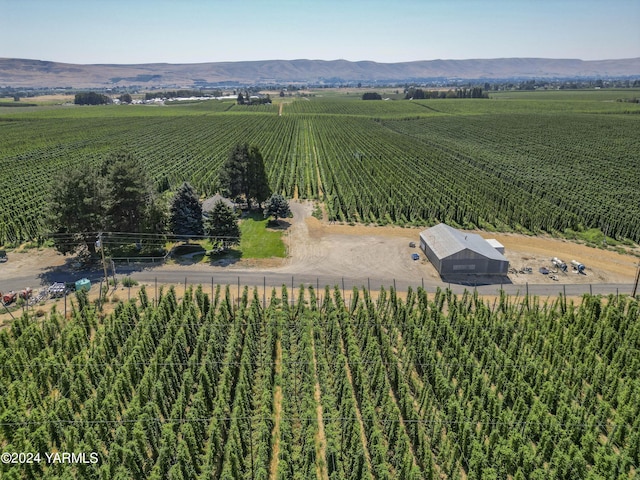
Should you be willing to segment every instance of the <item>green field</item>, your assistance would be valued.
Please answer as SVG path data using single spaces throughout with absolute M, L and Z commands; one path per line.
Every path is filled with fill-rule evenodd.
M 463 227 L 516 231 L 561 233 L 598 229 L 613 238 L 640 241 L 640 104 L 615 101 L 640 96 L 640 90 L 615 90 L 522 92 L 498 92 L 489 99 L 361 101 L 359 93 L 319 92 L 307 98 L 287 99 L 280 117 L 278 104 L 246 107 L 218 101 L 165 106 L 117 105 L 95 107 L 51 106 L 0 109 L 0 245 L 18 243 L 44 234 L 43 217 L 51 178 L 73 165 L 95 164 L 118 150 L 129 150 L 144 164 L 154 181 L 176 187 L 184 180 L 190 181 L 203 196 L 216 192 L 217 172 L 233 145 L 240 141 L 258 145 L 264 156 L 272 190 L 288 196 L 323 200 L 330 218 L 337 221 L 408 225 L 430 225 L 441 221 Z
M 255 212 L 250 215 L 242 219 L 239 226 L 241 234 L 239 246 L 232 247 L 227 251 L 217 254 L 208 259 L 215 261 L 223 258 L 248 259 L 259 259 L 277 257 L 281 258 L 286 256 L 286 247 L 282 239 L 285 230 L 282 230 L 269 227 L 269 219 L 264 219 L 262 212 Z
M 269 219 L 264 219 L 260 213 L 244 219 L 240 224 L 241 238 L 239 247 L 244 258 L 259 258 L 282 257 L 286 257 L 286 248 L 282 240 L 283 232 L 268 227 Z
M 245 289 L 240 300 L 220 288 L 210 297 L 199 287 L 178 298 L 173 288 L 151 300 L 143 290 L 138 298 L 117 305 L 115 312 L 105 317 L 82 295 L 73 300 L 70 319 L 55 312 L 44 318 L 24 316 L 0 331 L 0 443 L 3 452 L 40 452 L 41 461 L 28 463 L 3 456 L 0 473 L 3 479 L 236 479 L 425 480 L 446 479 L 623 480 L 635 478 L 640 460 L 640 330 L 638 302 L 627 297 L 584 297 L 577 306 L 561 297 L 552 301 L 502 297 L 486 302 L 471 293 L 410 291 L 404 301 L 392 289 L 373 301 L 365 290 L 350 292 L 346 303 L 340 291 L 301 289 L 295 298 L 286 288 L 266 296 Z M 46 462 L 45 452 L 86 453 L 86 463 L 75 464 Z

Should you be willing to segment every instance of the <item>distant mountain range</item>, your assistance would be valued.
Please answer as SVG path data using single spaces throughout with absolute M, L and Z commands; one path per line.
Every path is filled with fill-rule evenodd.
M 282 60 L 179 64 L 158 63 L 129 65 L 107 64 L 83 65 L 34 60 L 0 58 L 0 86 L 23 87 L 60 87 L 89 88 L 123 86 L 127 85 L 189 87 L 206 85 L 269 84 L 329 84 L 353 82 L 373 83 L 425 81 L 439 79 L 480 79 L 489 80 L 514 78 L 523 79 L 596 77 L 601 78 L 640 76 L 640 58 L 592 61 L 568 59 L 518 58 L 420 61 L 396 63 L 378 63 L 371 61 L 354 62 L 343 60 Z

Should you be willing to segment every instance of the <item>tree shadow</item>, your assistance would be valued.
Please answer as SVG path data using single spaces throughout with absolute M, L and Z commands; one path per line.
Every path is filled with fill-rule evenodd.
M 210 266 L 225 267 L 232 265 L 238 262 L 242 259 L 243 255 L 242 251 L 236 248 L 231 248 L 214 254 L 210 254 L 208 263 Z
M 104 270 L 101 264 L 96 262 L 84 263 L 79 262 L 77 257 L 68 257 L 63 265 L 46 267 L 37 276 L 42 286 L 49 285 L 58 282 L 68 283 L 77 281 L 83 278 L 88 278 L 93 284 L 104 277 Z
M 269 220 L 267 223 L 266 228 L 270 229 L 271 230 L 286 230 L 290 228 L 292 224 L 287 220 L 280 219 L 276 220 Z

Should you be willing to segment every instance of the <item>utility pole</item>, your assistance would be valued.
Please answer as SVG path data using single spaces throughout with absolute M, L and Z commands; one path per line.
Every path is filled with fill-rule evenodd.
M 107 286 L 108 284 L 108 276 L 106 263 L 104 254 L 104 250 L 102 238 L 102 232 L 100 232 L 97 239 L 96 244 L 96 248 L 100 248 L 102 261 L 104 272 L 104 279 Z M 100 295 L 102 295 L 102 292 L 100 292 Z
M 640 278 L 640 260 L 637 265 L 637 269 L 634 286 L 632 294 L 632 297 L 636 298 L 636 295 Z
M 114 293 L 117 287 L 116 272 L 116 270 L 115 263 L 112 258 L 111 261 L 111 266 L 114 285 Z

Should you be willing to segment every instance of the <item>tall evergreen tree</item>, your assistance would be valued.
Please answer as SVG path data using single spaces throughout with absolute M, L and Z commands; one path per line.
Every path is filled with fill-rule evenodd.
M 106 198 L 104 181 L 97 170 L 83 165 L 67 171 L 55 179 L 48 204 L 47 222 L 53 235 L 55 249 L 64 254 L 74 252 L 80 245 L 85 245 L 88 250 L 92 254 L 96 252 L 95 244 L 97 232 L 105 228 L 105 202 Z
M 248 156 L 248 144 L 236 144 L 230 152 L 220 172 L 219 180 L 220 190 L 224 195 L 234 199 L 243 195 L 246 193 Z
M 248 153 L 248 170 L 247 174 L 248 182 L 248 192 L 249 198 L 254 199 L 258 204 L 262 204 L 271 195 L 271 191 L 269 186 L 263 158 L 259 148 L 255 146 L 250 146 Z
M 195 236 L 203 235 L 203 228 L 202 207 L 198 196 L 194 188 L 185 181 L 177 191 L 170 205 L 170 219 L 169 219 L 171 231 L 176 235 Z
M 166 207 L 160 204 L 145 171 L 133 155 L 126 153 L 118 153 L 110 157 L 98 168 L 85 165 L 61 172 L 60 177 L 54 180 L 48 207 L 47 223 L 54 236 L 55 247 L 62 253 L 71 253 L 84 244 L 91 254 L 96 252 L 95 243 L 98 232 L 103 231 L 129 232 L 134 233 L 145 231 L 160 233 L 165 231 Z
M 239 243 L 240 231 L 237 217 L 233 210 L 222 201 L 218 201 L 208 215 L 205 225 L 206 234 L 213 239 L 224 237 L 224 242 L 225 246 Z
M 151 183 L 148 179 L 145 171 L 133 155 L 129 153 L 118 153 L 109 158 L 106 165 L 107 207 L 107 225 L 110 230 L 121 232 L 139 232 L 143 227 L 147 206 L 151 199 Z
M 223 194 L 232 198 L 244 197 L 250 207 L 252 199 L 260 204 L 268 198 L 271 192 L 269 187 L 263 158 L 258 147 L 253 146 L 249 147 L 246 143 L 235 145 L 224 164 L 220 173 L 219 182 L 220 189 Z

